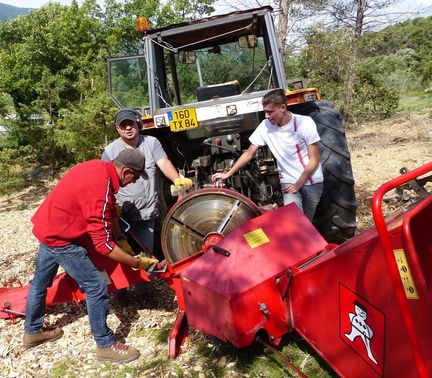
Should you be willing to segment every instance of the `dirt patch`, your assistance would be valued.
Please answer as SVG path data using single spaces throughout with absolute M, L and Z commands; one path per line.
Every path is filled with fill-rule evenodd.
M 351 160 L 353 169 L 358 208 L 357 214 L 358 232 L 362 231 L 373 224 L 370 207 L 372 196 L 379 186 L 400 174 L 400 168 L 405 167 L 410 170 L 432 161 L 432 114 L 408 113 L 401 113 L 391 119 L 360 126 L 357 130 L 347 132 L 347 138 L 351 153 Z
M 226 376 L 239 376 L 235 372 L 229 373 L 234 364 L 229 353 L 216 356 L 216 360 L 208 361 L 199 353 L 197 340 L 199 333 L 191 334 L 182 354 L 174 363 L 168 363 L 166 337 L 175 317 L 175 297 L 163 281 L 157 281 L 148 285 L 146 293 L 138 295 L 134 290 L 130 290 L 127 297 L 129 304 L 125 306 L 113 296 L 107 323 L 115 330 L 118 337 L 136 346 L 143 353 L 140 360 L 126 367 L 97 363 L 94 358 L 94 344 L 89 328 L 84 303 L 78 306 L 67 304 L 50 309 L 46 322 L 64 327 L 65 335 L 57 342 L 28 350 L 21 346 L 23 323 L 19 318 L 15 324 L 0 319 L 0 376 L 7 377 L 87 376 L 108 377 L 120 374 L 124 376 L 194 376 L 203 377 L 210 363 L 220 366 Z M 411 169 L 432 161 L 432 114 L 402 113 L 389 120 L 362 125 L 356 130 L 346 132 L 350 147 L 358 206 L 358 226 L 360 232 L 373 224 L 370 209 L 370 204 L 374 191 L 383 183 L 398 175 L 401 167 Z M 55 181 L 41 181 L 36 185 L 14 195 L 0 198 L 0 284 L 18 276 L 25 285 L 31 279 L 34 269 L 33 265 L 38 243 L 31 233 L 31 217 Z M 215 348 L 211 341 L 204 341 L 208 349 Z M 392 209 L 397 208 L 397 204 L 392 203 Z

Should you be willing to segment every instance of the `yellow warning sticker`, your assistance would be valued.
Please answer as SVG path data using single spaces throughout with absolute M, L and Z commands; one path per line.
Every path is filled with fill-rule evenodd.
M 403 249 L 395 249 L 394 252 L 395 259 L 399 270 L 399 272 L 405 292 L 407 299 L 419 299 L 418 295 L 412 275 Z
M 260 246 L 269 242 L 269 240 L 262 228 L 260 228 L 253 231 L 247 233 L 243 235 L 250 247 L 251 248 L 255 248 Z

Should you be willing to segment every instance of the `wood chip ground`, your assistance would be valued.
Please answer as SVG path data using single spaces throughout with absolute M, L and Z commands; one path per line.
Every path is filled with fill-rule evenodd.
M 361 125 L 357 130 L 347 132 L 356 184 L 358 207 L 358 226 L 360 231 L 372 226 L 370 203 L 374 191 L 383 183 L 399 174 L 399 169 L 404 166 L 411 169 L 432 161 L 432 114 L 407 114 L 401 113 L 388 120 Z M 18 319 L 13 323 L 0 319 L 0 377 L 45 377 L 62 375 L 62 365 L 67 367 L 67 376 L 86 377 L 110 377 L 119 374 L 127 377 L 135 376 L 122 366 L 98 363 L 94 357 L 95 346 L 90 331 L 84 305 L 63 304 L 49 310 L 46 321 L 64 328 L 65 335 L 58 341 L 27 350 L 22 347 L 23 320 Z M 113 295 L 108 321 L 118 338 L 134 345 L 141 351 L 142 358 L 130 365 L 135 366 L 143 361 L 156 361 L 140 371 L 139 376 L 174 377 L 179 375 L 201 377 L 206 376 L 205 361 L 197 357 L 196 348 L 193 338 L 198 336 L 192 333 L 181 355 L 170 368 L 159 368 L 157 361 L 167 358 L 167 343 L 160 339 L 161 330 L 168 330 L 175 318 L 175 297 L 163 281 L 157 281 L 149 285 L 144 295 L 137 295 L 133 289 L 128 292 L 129 305 L 124 306 Z M 37 250 L 37 240 L 32 236 L 30 218 L 54 183 L 41 180 L 37 185 L 32 186 L 21 192 L 0 198 L 0 284 L 17 276 L 25 285 L 32 277 L 34 260 Z M 222 356 L 215 362 L 222 365 L 227 364 L 228 356 Z M 395 203 L 388 207 L 389 212 L 401 204 Z M 226 376 L 237 376 L 231 373 Z

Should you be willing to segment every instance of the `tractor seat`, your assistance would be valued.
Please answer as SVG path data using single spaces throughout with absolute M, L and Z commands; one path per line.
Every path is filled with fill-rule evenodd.
M 239 84 L 240 83 L 236 80 L 218 84 L 205 86 L 201 86 L 197 88 L 197 97 L 198 101 L 203 101 L 210 100 L 222 97 L 227 97 L 237 95 L 241 93 Z

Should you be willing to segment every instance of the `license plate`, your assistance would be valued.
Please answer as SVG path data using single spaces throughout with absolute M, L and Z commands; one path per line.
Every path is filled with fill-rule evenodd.
M 182 131 L 194 128 L 198 128 L 198 120 L 197 122 L 196 112 L 194 108 L 186 108 L 182 109 L 174 110 L 168 113 L 169 124 L 171 131 L 175 132 Z

